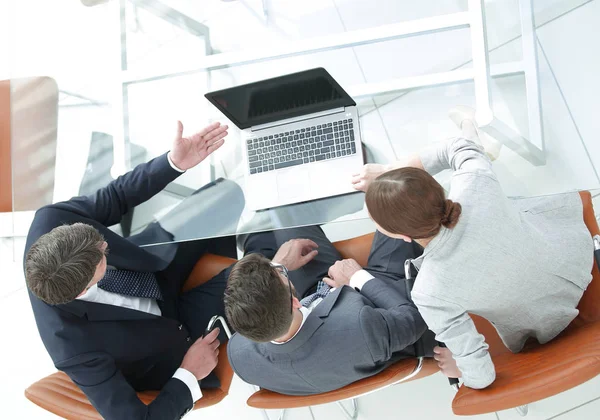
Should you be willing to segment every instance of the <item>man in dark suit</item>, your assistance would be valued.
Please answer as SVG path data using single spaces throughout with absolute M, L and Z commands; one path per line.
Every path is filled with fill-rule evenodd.
M 245 381 L 276 392 L 291 395 L 311 395 L 338 389 L 353 382 L 377 374 L 399 359 L 417 356 L 433 356 L 434 338 L 410 298 L 404 279 L 404 261 L 422 254 L 422 250 L 418 244 L 390 238 L 376 232 L 367 266 L 364 270 L 355 260 L 343 259 L 318 226 L 312 226 L 278 231 L 253 234 L 246 237 L 243 243 L 246 256 L 232 268 L 225 294 L 225 310 L 229 323 L 237 332 L 228 343 L 228 356 L 234 371 Z
M 27 238 L 25 263 L 25 274 L 35 318 L 41 338 L 57 369 L 64 371 L 80 387 L 103 417 L 109 419 L 180 419 L 201 396 L 199 380 L 203 387 L 218 386 L 218 380 L 210 373 L 216 365 L 219 344 L 218 329 L 201 338 L 211 316 L 223 313 L 222 295 L 226 284 L 227 272 L 223 272 L 205 284 L 181 295 L 180 290 L 199 257 L 207 251 L 235 257 L 235 242 L 233 238 L 145 248 L 139 246 L 141 236 L 156 243 L 170 240 L 170 234 L 154 223 L 141 234 L 125 239 L 107 228 L 118 223 L 129 210 L 151 198 L 185 171 L 197 165 L 223 144 L 228 128 L 216 123 L 189 137 L 183 137 L 183 126 L 178 122 L 178 131 L 170 152 L 138 166 L 89 197 L 83 196 L 44 207 L 37 211 Z M 148 407 L 137 398 L 136 391 L 162 390 Z

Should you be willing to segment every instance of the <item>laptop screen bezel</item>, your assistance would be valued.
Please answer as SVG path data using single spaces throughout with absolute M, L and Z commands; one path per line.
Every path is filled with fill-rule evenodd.
M 325 69 L 321 67 L 285 75 L 220 90 L 206 93 L 205 97 L 234 124 L 239 128 L 243 130 L 251 127 L 279 121 L 283 119 L 294 118 L 341 107 L 355 106 L 357 104 Z M 219 104 L 216 98 L 225 93 L 238 89 L 256 88 L 262 84 L 271 84 L 278 81 L 285 82 L 294 78 L 305 76 L 314 72 L 314 77 L 325 77 L 334 88 L 341 94 L 341 98 L 334 101 L 316 105 L 309 109 L 300 109 L 291 112 L 283 118 L 279 115 L 269 116 L 251 120 L 247 123 L 243 123 L 238 120 L 226 109 Z

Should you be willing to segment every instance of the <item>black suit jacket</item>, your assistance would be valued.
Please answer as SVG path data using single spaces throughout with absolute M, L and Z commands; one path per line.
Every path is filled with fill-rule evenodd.
M 114 306 L 77 300 L 63 305 L 50 306 L 29 293 L 36 321 L 41 338 L 57 369 L 65 372 L 80 387 L 103 417 L 109 419 L 178 419 L 191 409 L 193 403 L 189 389 L 183 382 L 172 377 L 192 343 L 186 328 L 175 319 Z M 108 264 L 121 269 L 158 272 L 166 268 L 175 255 L 176 246 L 141 248 L 136 243 L 141 236 L 168 241 L 169 234 L 163 230 L 151 228 L 139 235 L 125 239 L 106 228 L 116 224 L 130 209 L 154 196 L 180 175 L 169 164 L 165 154 L 120 177 L 91 196 L 76 197 L 68 201 L 46 206 L 37 211 L 27 238 L 26 252 L 38 238 L 60 225 L 81 222 L 94 226 L 102 233 L 109 246 Z M 135 391 L 163 389 L 157 397 L 148 407 L 138 399 Z

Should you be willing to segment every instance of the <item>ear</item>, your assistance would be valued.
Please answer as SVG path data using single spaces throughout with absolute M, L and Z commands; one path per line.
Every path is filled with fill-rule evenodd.
M 300 309 L 302 306 L 299 299 L 298 298 L 294 296 L 292 301 L 292 305 L 293 309 Z

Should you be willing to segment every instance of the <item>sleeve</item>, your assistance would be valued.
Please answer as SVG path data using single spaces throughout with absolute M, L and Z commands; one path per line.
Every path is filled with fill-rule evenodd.
M 376 307 L 365 306 L 361 310 L 359 316 L 360 325 L 363 336 L 375 363 L 388 361 L 393 353 L 403 350 L 417 342 L 428 328 L 414 304 L 407 299 L 405 294 L 399 288 L 380 279 L 374 278 L 365 284 L 361 291 Z
M 466 386 L 476 389 L 483 389 L 495 381 L 495 368 L 488 351 L 488 347 L 483 335 L 479 334 L 469 314 L 459 305 L 415 291 L 412 292 L 412 299 L 417 305 L 422 316 L 429 327 L 436 335 L 437 340 L 444 343 L 452 353 L 463 376 L 463 381 Z
M 189 371 L 182 368 L 178 368 L 176 372 L 174 373 L 173 377 L 182 381 L 188 388 L 192 397 L 194 403 L 199 400 L 202 396 L 202 394 L 199 383 L 195 376 Z
M 432 175 L 434 175 L 446 169 L 451 169 L 454 171 L 477 172 L 483 172 L 495 178 L 490 159 L 486 155 L 482 147 L 470 140 L 463 138 L 451 138 L 451 139 L 435 144 L 421 152 L 420 159 L 425 170 Z
M 350 279 L 349 286 L 360 291 L 364 286 L 367 282 L 374 278 L 370 273 L 365 270 L 360 270 L 354 274 Z
M 59 369 L 64 371 L 86 395 L 92 404 L 105 419 L 125 419 L 140 420 L 159 419 L 172 420 L 179 419 L 193 407 L 193 401 L 190 391 L 184 382 L 176 378 L 171 378 L 166 384 L 152 403 L 146 405 L 139 399 L 135 391 L 117 368 L 112 358 L 108 354 L 99 352 L 82 355 L 56 365 Z
M 161 191 L 171 182 L 175 180 L 182 173 L 172 168 L 166 153 L 150 161 L 139 165 L 131 171 L 117 178 L 105 187 L 100 189 L 94 195 L 75 197 L 68 201 L 57 203 L 46 207 L 69 211 L 94 220 L 106 226 L 111 226 L 120 222 L 123 215 L 136 206 L 148 200 Z
M 173 169 L 178 172 L 183 173 L 187 172 L 184 170 L 182 170 L 175 165 L 172 160 L 170 154 L 170 152 L 168 152 L 167 155 L 168 162 L 172 169 Z

